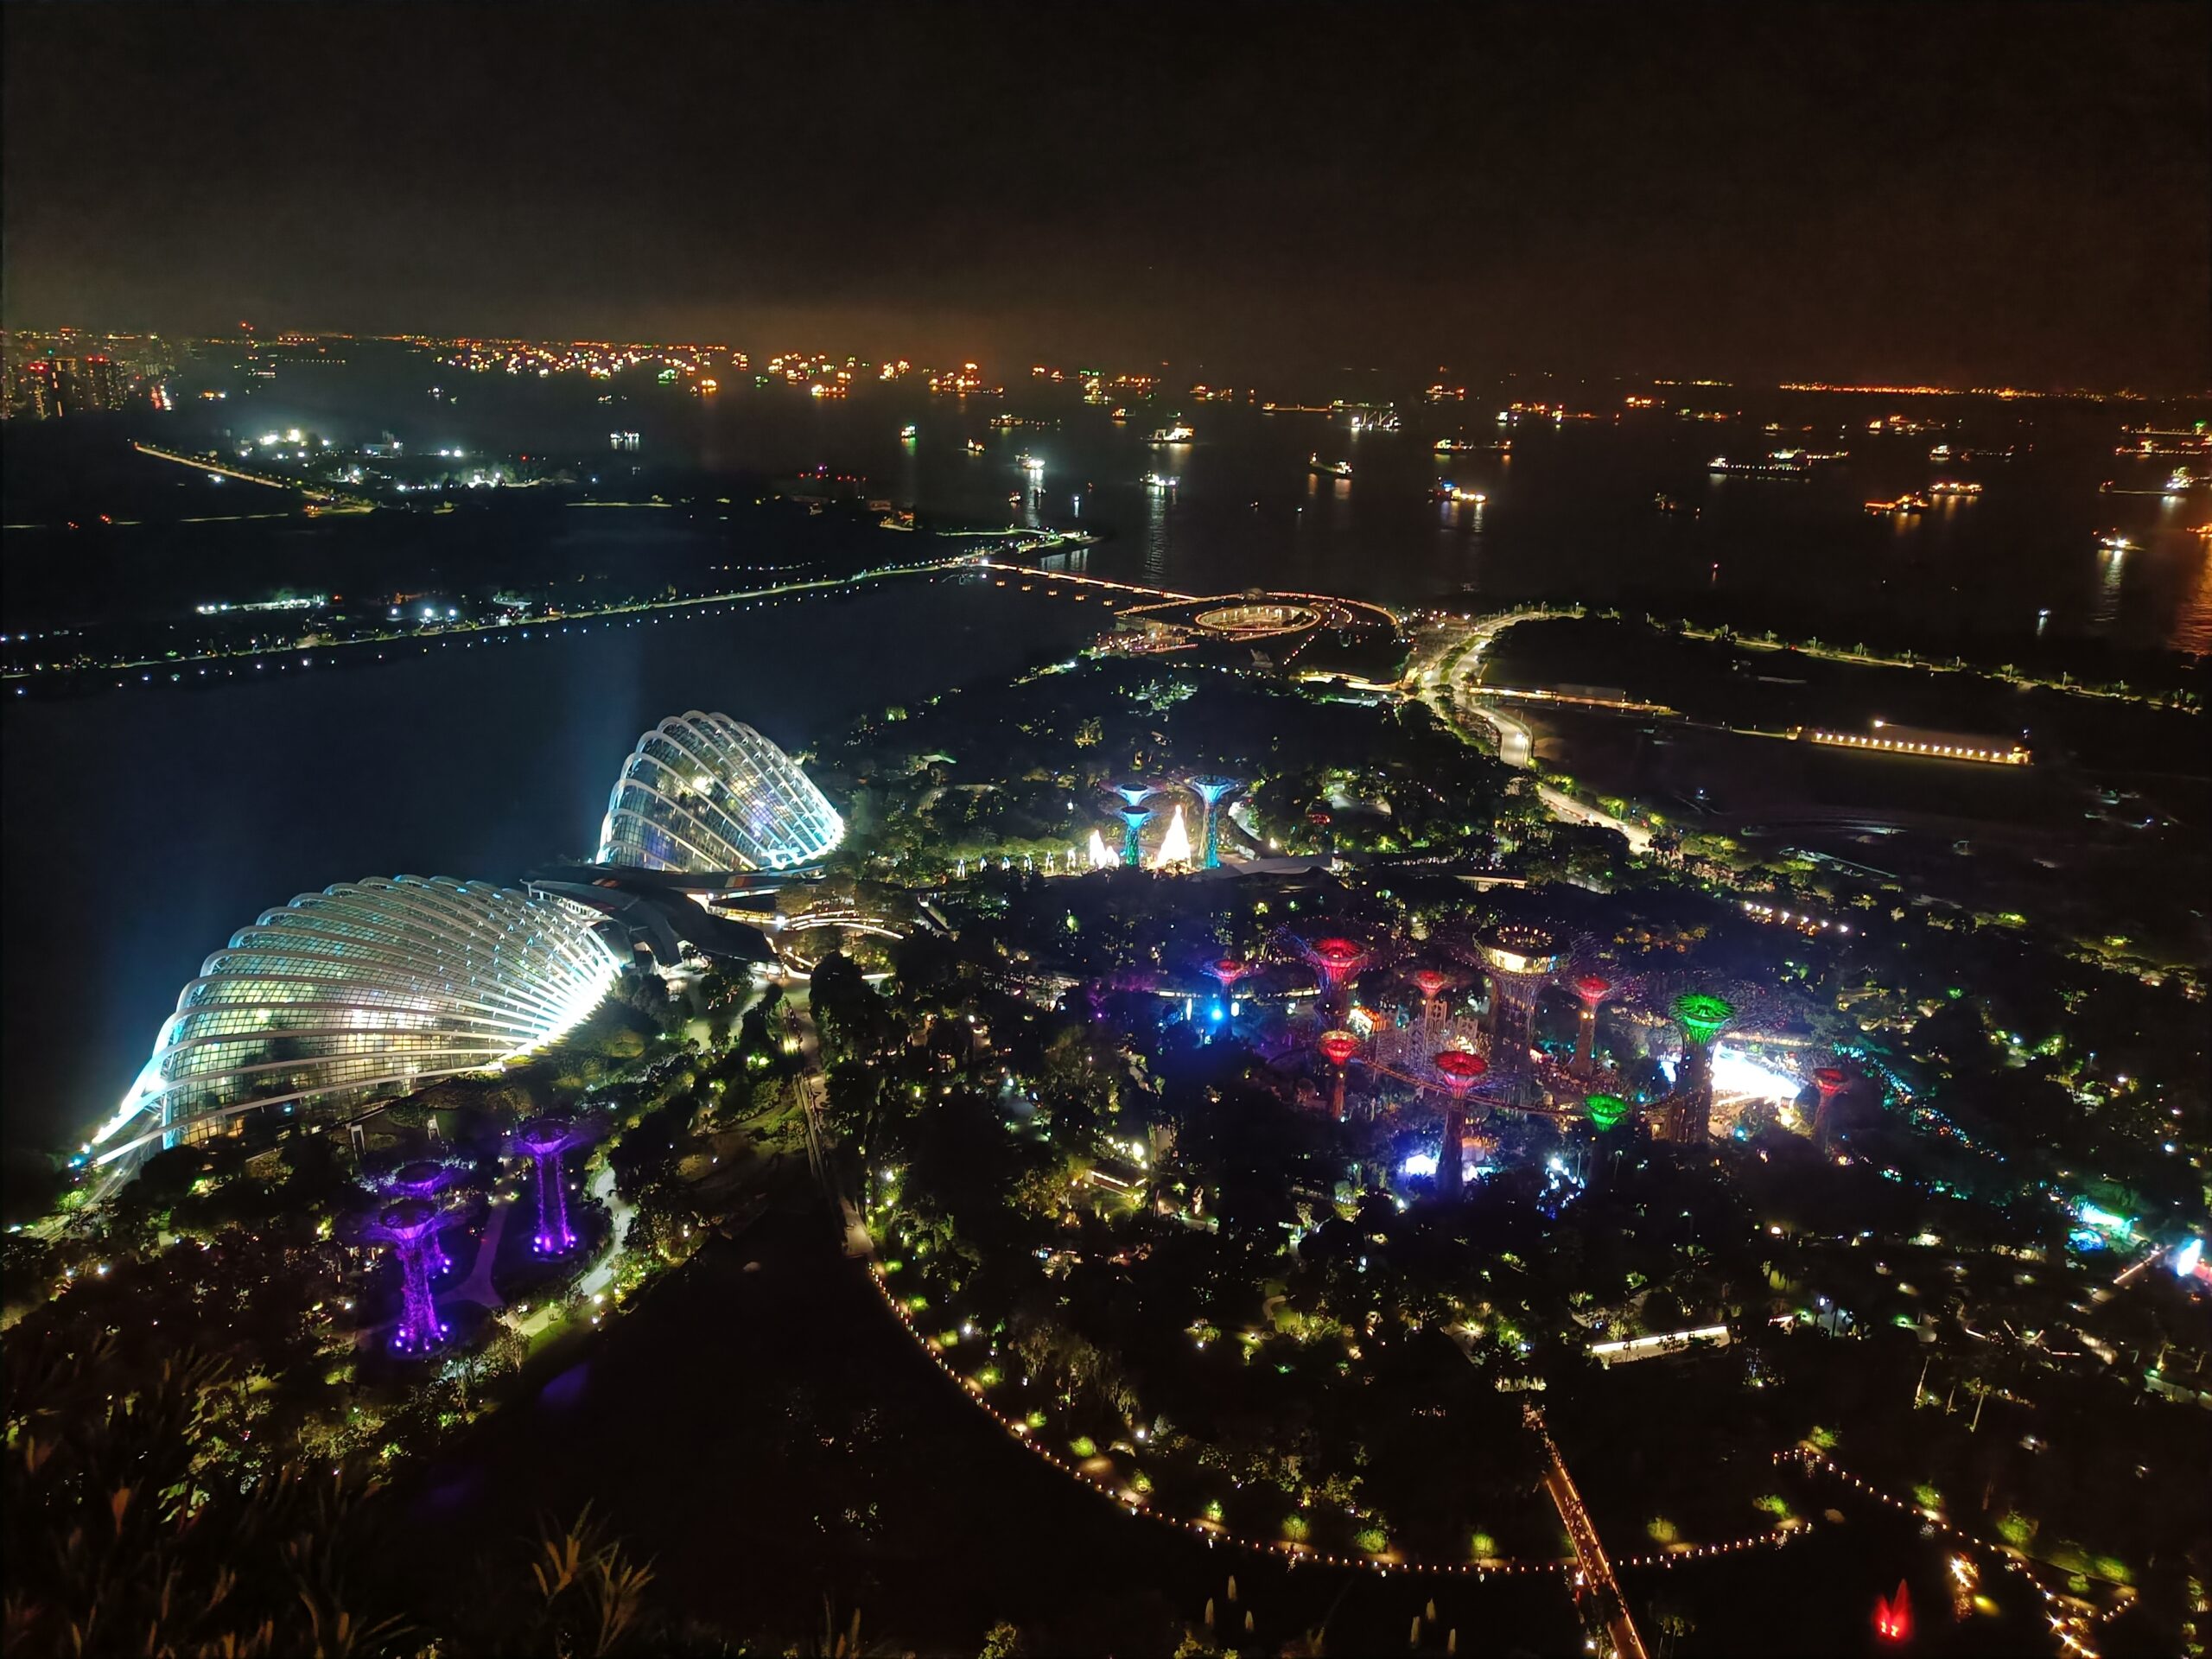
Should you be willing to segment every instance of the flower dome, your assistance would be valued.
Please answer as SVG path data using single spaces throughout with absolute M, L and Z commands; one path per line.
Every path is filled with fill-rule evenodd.
M 403 875 L 338 885 L 265 912 L 207 960 L 158 1034 L 152 1056 L 116 1116 L 94 1140 L 103 1164 L 160 1139 L 168 1146 L 225 1132 L 253 1110 L 327 1118 L 378 1098 L 403 1096 L 438 1077 L 486 1069 L 554 1039 L 589 1014 L 602 1000 L 620 964 L 617 953 L 594 931 L 595 916 L 569 901 L 484 884 Z M 133 1123 L 139 1132 L 118 1144 L 106 1145 Z

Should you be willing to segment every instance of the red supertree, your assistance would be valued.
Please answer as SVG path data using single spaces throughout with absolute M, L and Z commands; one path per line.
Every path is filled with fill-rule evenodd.
M 1365 947 L 1343 936 L 1331 936 L 1300 943 L 1300 949 L 1320 977 L 1325 1005 L 1332 1008 L 1337 1007 L 1342 990 L 1368 961 L 1369 952 Z
M 1594 971 L 1585 971 L 1570 981 L 1570 986 L 1581 1005 L 1572 1071 L 1576 1077 L 1587 1079 L 1594 1071 L 1594 1042 L 1599 1009 L 1616 988 L 1612 980 Z
M 1482 1058 L 1462 1049 L 1445 1049 L 1433 1055 L 1432 1064 L 1448 1098 L 1437 1171 L 1438 1192 L 1448 1198 L 1457 1198 L 1463 1186 L 1463 1147 L 1465 1135 L 1465 1100 L 1468 1092 L 1490 1068 Z
M 1433 1022 L 1441 1016 L 1438 1000 L 1442 991 L 1452 983 L 1451 976 L 1435 968 L 1425 967 L 1416 970 L 1410 977 L 1423 998 L 1423 1018 L 1425 1022 Z
M 1332 1114 L 1337 1121 L 1342 1122 L 1345 1116 L 1344 1100 L 1346 1069 L 1360 1048 L 1359 1038 L 1349 1030 L 1337 1029 L 1324 1033 L 1316 1042 L 1317 1049 L 1336 1071 L 1332 1103 Z
M 1200 971 L 1219 982 L 1224 994 L 1232 994 L 1236 984 L 1252 971 L 1252 963 L 1236 958 L 1224 957 L 1205 963 Z
M 1849 1086 L 1849 1075 L 1837 1065 L 1818 1067 L 1812 1074 L 1812 1081 L 1819 1094 L 1819 1103 L 1813 1130 L 1814 1140 L 1817 1148 L 1823 1153 L 1828 1151 L 1833 1128 L 1832 1113 L 1834 1100 Z

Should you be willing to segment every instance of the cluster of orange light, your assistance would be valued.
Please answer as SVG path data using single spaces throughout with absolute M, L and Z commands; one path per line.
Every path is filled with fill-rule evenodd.
M 976 363 L 969 361 L 957 371 L 932 372 L 927 379 L 930 392 L 961 395 L 981 391 L 1002 393 L 1003 387 L 987 386 Z
M 1430 385 L 1424 393 L 1425 399 L 1432 404 L 1445 401 L 1465 401 L 1467 394 L 1465 386 L 1447 387 L 1440 383 Z
M 1808 729 L 1802 734 L 1815 742 L 1871 750 L 1911 753 L 1992 764 L 2022 766 L 2031 764 L 2031 752 L 2017 746 L 2008 750 L 1986 749 L 1964 746 L 1922 742 Z

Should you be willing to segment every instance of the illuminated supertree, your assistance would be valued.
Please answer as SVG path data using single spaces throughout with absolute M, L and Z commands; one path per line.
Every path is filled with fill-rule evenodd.
M 386 1189 L 409 1199 L 431 1200 L 454 1183 L 458 1172 L 451 1165 L 435 1160 L 419 1160 L 401 1166 L 382 1183 Z M 451 1271 L 453 1264 L 443 1247 L 441 1232 L 435 1230 L 425 1240 L 424 1255 L 427 1270 L 434 1279 Z
M 1336 1073 L 1332 1101 L 1332 1115 L 1339 1122 L 1345 1117 L 1345 1082 L 1348 1065 L 1359 1051 L 1359 1039 L 1349 1030 L 1337 1029 L 1325 1033 L 1316 1042 L 1317 1049 L 1334 1069 Z
M 1437 1166 L 1438 1191 L 1446 1198 L 1458 1197 L 1464 1185 L 1465 1099 L 1468 1092 L 1489 1069 L 1482 1057 L 1457 1048 L 1439 1051 L 1431 1062 L 1448 1099 Z
M 1252 965 L 1248 962 L 1235 957 L 1223 957 L 1205 963 L 1200 970 L 1218 983 L 1224 995 L 1233 995 L 1236 985 L 1252 972 Z
M 535 1168 L 537 1224 L 532 1242 L 534 1251 L 542 1255 L 561 1255 L 575 1247 L 577 1240 L 569 1220 L 563 1154 L 587 1138 L 572 1121 L 556 1116 L 545 1116 L 524 1124 L 514 1137 L 517 1150 L 532 1160 Z
M 1713 1102 L 1712 1059 L 1717 1039 L 1736 1016 L 1737 1007 L 1723 997 L 1703 992 L 1689 992 L 1675 997 L 1669 1008 L 1682 1035 L 1682 1058 L 1675 1092 L 1686 1108 L 1686 1121 L 1681 1127 L 1683 1139 L 1697 1144 L 1709 1139 Z
M 1126 828 L 1122 850 L 1121 865 L 1124 868 L 1141 868 L 1141 852 L 1139 838 L 1140 829 L 1153 815 L 1149 810 L 1141 810 L 1144 802 L 1158 791 L 1154 786 L 1137 780 L 1109 786 L 1111 791 L 1123 801 L 1125 810 L 1117 814 L 1123 819 Z
M 1586 1080 L 1595 1070 L 1595 1036 L 1599 1007 L 1615 988 L 1611 981 L 1596 972 L 1585 972 L 1570 982 L 1570 987 L 1581 1004 L 1572 1071 L 1574 1076 Z
M 1601 1093 L 1588 1095 L 1584 1103 L 1586 1114 L 1594 1128 L 1602 1133 L 1614 1128 L 1628 1116 L 1630 1109 L 1627 1102 L 1619 1096 Z
M 1424 1025 L 1434 1025 L 1443 1019 L 1443 1009 L 1440 999 L 1441 994 L 1452 982 L 1449 976 L 1436 969 L 1425 967 L 1416 970 L 1410 977 L 1422 996 L 1422 1018 Z
M 1320 978 L 1325 1007 L 1333 1010 L 1338 1007 L 1343 989 L 1367 962 L 1369 953 L 1363 946 L 1341 936 L 1331 936 L 1311 941 L 1300 941 L 1300 948 Z
M 1812 1074 L 1812 1080 L 1819 1096 L 1819 1103 L 1813 1128 L 1813 1139 L 1817 1148 L 1825 1154 L 1829 1148 L 1833 1129 L 1832 1113 L 1834 1101 L 1849 1084 L 1848 1074 L 1839 1067 L 1831 1065 L 1816 1069 Z
M 1242 780 L 1224 777 L 1199 777 L 1189 780 L 1189 787 L 1198 795 L 1203 804 L 1203 815 L 1201 868 L 1215 868 L 1219 867 L 1218 828 L 1219 804 L 1227 795 L 1242 787 Z
M 1148 808 L 1131 807 L 1122 810 L 1117 815 L 1124 821 L 1125 830 L 1120 856 L 1120 866 L 1126 868 L 1141 868 L 1142 860 L 1141 832 L 1142 827 L 1154 815 Z
M 368 1228 L 369 1234 L 391 1244 L 399 1261 L 402 1280 L 402 1310 L 392 1346 L 402 1352 L 421 1351 L 436 1346 L 448 1332 L 448 1327 L 438 1319 L 432 1289 L 429 1253 L 435 1247 L 435 1234 L 449 1217 L 427 1198 L 403 1198 L 383 1208 Z
M 1490 1020 L 1494 1050 L 1500 1046 L 1524 1049 L 1533 1040 L 1534 1013 L 1538 993 L 1559 969 L 1561 960 L 1558 941 L 1544 928 L 1522 924 L 1506 924 L 1484 931 L 1478 945 L 1491 984 Z

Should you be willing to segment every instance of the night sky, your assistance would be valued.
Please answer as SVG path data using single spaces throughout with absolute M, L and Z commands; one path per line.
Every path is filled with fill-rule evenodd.
M 1476 376 L 1497 369 L 2205 387 L 2212 7 L 2167 6 L 1054 6 L 647 8 L 6 5 L 5 283 L 10 323 L 193 330 L 230 326 L 724 340 L 760 351 L 797 346 L 1020 365 L 1173 359 L 1227 381 L 1347 365 Z

